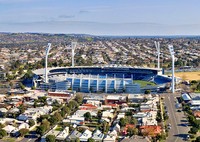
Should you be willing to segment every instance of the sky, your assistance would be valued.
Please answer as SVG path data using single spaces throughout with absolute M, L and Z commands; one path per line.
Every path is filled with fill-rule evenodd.
M 200 35 L 200 20 L 199 16 L 200 10 L 200 0 L 0 0 L 0 32 L 34 32 L 57 33 L 70 33 L 83 34 L 106 35 Z

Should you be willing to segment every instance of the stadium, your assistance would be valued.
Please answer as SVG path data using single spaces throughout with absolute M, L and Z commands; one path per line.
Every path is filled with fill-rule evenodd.
M 64 91 L 69 90 L 88 93 L 89 92 L 115 93 L 139 93 L 143 92 L 147 88 L 152 90 L 159 88 L 167 83 L 171 82 L 171 78 L 162 75 L 162 69 L 152 68 L 148 68 L 136 67 L 124 66 L 111 65 L 107 66 L 86 66 L 66 67 L 48 68 L 48 75 L 47 73 L 48 82 L 45 82 L 45 69 L 40 69 L 33 71 L 34 75 L 33 82 L 34 86 L 41 89 L 49 89 L 52 91 Z M 143 88 L 135 81 L 138 80 L 156 83 L 155 86 L 148 86 Z

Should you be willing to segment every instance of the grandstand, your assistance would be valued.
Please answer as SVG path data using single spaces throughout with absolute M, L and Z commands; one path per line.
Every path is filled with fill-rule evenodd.
M 93 67 L 93 66 L 68 67 L 50 68 L 48 69 L 49 71 L 48 75 L 49 79 L 49 84 L 44 84 L 44 69 L 40 69 L 33 71 L 35 75 L 33 81 L 35 86 L 44 90 L 44 86 L 49 89 L 56 90 L 62 90 L 70 89 L 74 91 L 83 92 L 101 92 L 110 93 L 117 92 L 136 93 L 140 93 L 140 85 L 135 83 L 134 84 L 134 80 L 143 80 L 153 82 L 159 85 L 170 82 L 172 79 L 162 76 L 162 69 L 148 68 L 135 67 L 125 66 L 120 66 L 113 65 L 109 66 L 97 66 Z

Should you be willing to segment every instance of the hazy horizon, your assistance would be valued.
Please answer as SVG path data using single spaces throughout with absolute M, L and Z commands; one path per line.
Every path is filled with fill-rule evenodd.
M 139 0 L 141 1 L 133 0 L 88 0 L 84 1 L 78 0 L 57 0 L 59 1 L 51 0 L 0 0 L 0 32 L 34 32 L 41 33 L 39 32 L 47 33 L 82 34 L 101 35 L 134 36 L 153 36 L 157 35 L 161 36 L 166 35 L 200 35 L 200 19 L 198 17 L 200 1 L 196 0 L 170 0 L 166 1 L 154 0 Z

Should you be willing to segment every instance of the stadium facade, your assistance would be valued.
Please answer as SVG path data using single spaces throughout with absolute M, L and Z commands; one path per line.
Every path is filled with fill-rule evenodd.
M 35 75 L 33 81 L 35 87 L 43 89 L 51 89 L 52 91 L 59 90 L 66 90 L 70 89 L 74 91 L 83 92 L 101 92 L 110 93 L 117 92 L 122 93 L 120 92 L 133 93 L 140 93 L 140 85 L 134 82 L 134 80 L 140 80 L 151 81 L 159 85 L 167 83 L 171 81 L 171 79 L 167 77 L 162 76 L 162 69 L 149 68 L 133 67 L 125 66 L 121 66 L 111 65 L 113 66 L 107 66 L 89 67 L 85 66 L 83 67 L 66 67 L 52 68 L 48 68 L 49 74 L 48 72 L 49 83 L 44 83 L 45 76 L 44 75 L 44 69 L 40 69 L 33 71 Z

